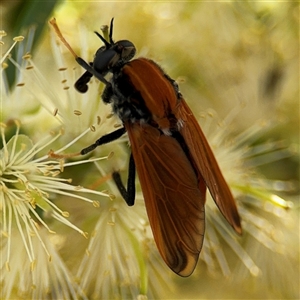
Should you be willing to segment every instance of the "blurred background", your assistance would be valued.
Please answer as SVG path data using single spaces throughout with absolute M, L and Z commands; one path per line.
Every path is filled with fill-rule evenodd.
M 94 53 L 102 45 L 93 31 L 106 24 L 114 17 L 114 40 L 128 39 L 134 43 L 137 49 L 136 57 L 145 56 L 158 62 L 171 77 L 179 82 L 180 90 L 197 118 L 207 124 L 206 115 L 212 115 L 215 123 L 226 121 L 231 136 L 241 135 L 255 124 L 265 124 L 262 135 L 258 130 L 248 142 L 248 147 L 264 144 L 274 145 L 283 150 L 272 154 L 272 147 L 265 150 L 271 154 L 257 157 L 252 163 L 261 177 L 270 182 L 281 197 L 294 203 L 293 210 L 288 213 L 294 225 L 282 232 L 288 238 L 291 255 L 290 265 L 294 277 L 283 280 L 289 271 L 282 263 L 285 254 L 270 256 L 264 250 L 254 254 L 261 269 L 265 263 L 266 273 L 256 277 L 244 272 L 243 280 L 239 280 L 237 268 L 226 278 L 219 272 L 209 273 L 204 264 L 199 262 L 198 271 L 188 279 L 178 278 L 166 272 L 172 283 L 171 290 L 166 285 L 164 297 L 159 291 L 156 298 L 175 299 L 297 299 L 299 295 L 299 270 L 297 266 L 299 257 L 299 224 L 298 220 L 299 196 L 299 2 L 260 1 L 226 2 L 134 2 L 120 1 L 116 2 L 38 1 L 0 1 L 1 29 L 6 31 L 5 43 L 2 47 L 2 55 L 9 48 L 9 40 L 18 35 L 25 36 L 23 54 L 29 51 L 35 64 L 54 90 L 61 89 L 57 77 L 57 67 L 54 63 L 52 38 L 53 32 L 48 23 L 50 18 L 55 17 L 63 34 L 76 53 L 80 53 L 86 61 L 91 61 Z M 5 80 L 6 84 L 2 96 L 14 91 L 18 80 L 15 66 L 8 62 Z M 78 182 L 91 183 L 96 178 L 89 178 L 89 173 L 81 170 L 69 173 Z M 95 220 L 96 214 L 82 208 L 83 203 L 71 209 L 75 219 L 83 218 L 85 213 L 91 213 Z M 65 47 L 61 47 L 65 63 L 71 69 L 78 66 Z M 36 139 L 43 134 L 43 130 L 51 130 L 56 124 L 49 122 L 36 129 L 31 138 Z M 63 246 L 59 251 L 71 270 L 76 269 L 68 259 L 70 252 Z M 18 57 L 17 48 L 10 55 L 22 66 L 22 57 Z M 75 257 L 80 255 L 78 249 L 73 249 Z M 74 148 L 86 147 L 88 142 Z M 108 172 L 111 165 L 104 166 Z M 279 285 L 277 280 L 285 283 Z

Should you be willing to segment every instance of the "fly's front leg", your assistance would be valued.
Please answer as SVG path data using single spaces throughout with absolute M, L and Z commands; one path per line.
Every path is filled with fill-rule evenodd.
M 74 87 L 75 85 L 76 90 L 80 92 L 81 93 L 86 93 L 88 89 L 88 85 L 87 84 L 90 80 L 92 78 L 93 74 L 88 71 L 87 71 L 76 81 Z M 90 62 L 90 66 L 93 66 L 93 64 L 94 63 Z
M 98 72 L 90 65 L 80 57 L 76 57 L 75 60 L 76 58 L 77 63 L 81 66 L 87 71 L 94 76 L 99 80 L 105 84 L 106 85 L 110 85 L 110 83 L 105 79 L 103 75 Z

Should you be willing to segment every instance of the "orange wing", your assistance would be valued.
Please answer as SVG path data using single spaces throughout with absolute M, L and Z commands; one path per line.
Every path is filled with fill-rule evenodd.
M 179 120 L 183 120 L 183 127 L 179 130 L 187 145 L 196 168 L 199 172 L 198 176 L 203 178 L 216 204 L 228 222 L 230 223 L 237 233 L 241 234 L 242 230 L 239 216 L 236 205 L 231 192 L 222 174 L 212 151 L 196 119 L 184 99 L 182 99 L 175 114 L 176 118 Z
M 202 247 L 205 225 L 204 202 L 205 204 L 205 191 L 199 191 L 197 175 L 177 140 L 169 136 L 161 134 L 159 130 L 147 124 L 141 125 L 137 123 L 133 124 L 126 123 L 125 126 L 127 130 L 131 144 L 132 151 L 145 201 L 147 212 L 154 237 L 156 243 L 160 253 L 167 265 L 176 273 L 182 276 L 189 276 L 193 271 L 195 267 Z

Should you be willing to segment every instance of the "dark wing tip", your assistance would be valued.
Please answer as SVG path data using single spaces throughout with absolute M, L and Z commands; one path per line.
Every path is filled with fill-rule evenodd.
M 233 227 L 237 234 L 238 233 L 240 235 L 242 235 L 242 231 L 241 220 L 239 214 L 237 213 L 234 217 L 232 224 Z

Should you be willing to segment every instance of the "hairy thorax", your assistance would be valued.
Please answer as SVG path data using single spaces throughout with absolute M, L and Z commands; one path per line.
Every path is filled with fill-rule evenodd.
M 171 131 L 176 129 L 182 124 L 181 120 L 177 120 L 174 116 L 181 98 L 176 82 L 166 75 L 161 68 L 156 65 L 153 61 L 143 58 L 139 58 L 128 63 L 115 72 L 111 80 L 111 85 L 106 88 L 103 94 L 103 100 L 107 103 L 111 103 L 114 113 L 124 122 L 133 122 L 147 123 L 159 128 L 166 134 Z

